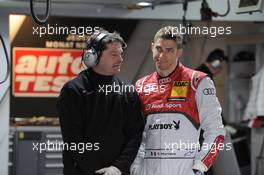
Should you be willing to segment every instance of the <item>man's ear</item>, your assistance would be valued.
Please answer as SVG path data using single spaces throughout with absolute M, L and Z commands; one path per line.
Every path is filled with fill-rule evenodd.
M 183 53 L 183 49 L 182 48 L 177 50 L 177 55 L 176 53 L 178 59 L 179 58 L 181 57 Z

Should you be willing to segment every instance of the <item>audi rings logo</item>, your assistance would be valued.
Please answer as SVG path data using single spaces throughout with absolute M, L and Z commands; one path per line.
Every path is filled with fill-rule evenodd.
M 215 95 L 215 89 L 213 88 L 206 88 L 203 90 L 203 94 L 206 95 Z
M 171 82 L 171 78 L 169 77 L 165 77 L 167 78 L 162 78 L 158 80 L 159 82 L 159 84 L 166 84 Z

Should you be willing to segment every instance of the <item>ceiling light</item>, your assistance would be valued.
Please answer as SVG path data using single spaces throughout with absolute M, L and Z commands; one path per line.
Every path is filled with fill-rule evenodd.
M 149 7 L 153 5 L 153 3 L 147 2 L 138 2 L 136 5 L 143 7 Z

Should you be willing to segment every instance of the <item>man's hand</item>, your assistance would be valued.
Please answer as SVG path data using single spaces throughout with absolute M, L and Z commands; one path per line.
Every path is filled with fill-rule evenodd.
M 137 156 L 132 164 L 130 168 L 130 175 L 141 175 L 141 173 L 143 166 L 144 158 L 143 158 L 139 156 Z M 142 147 L 141 145 L 140 150 Z
M 111 175 L 121 175 L 121 171 L 117 168 L 113 166 L 111 166 L 109 167 L 103 168 L 95 171 L 96 174 Z
M 142 165 L 140 164 L 132 164 L 131 169 L 130 167 L 130 171 L 131 175 L 140 175 L 142 170 Z
M 204 173 L 198 170 L 194 169 L 193 168 L 194 175 L 204 175 Z

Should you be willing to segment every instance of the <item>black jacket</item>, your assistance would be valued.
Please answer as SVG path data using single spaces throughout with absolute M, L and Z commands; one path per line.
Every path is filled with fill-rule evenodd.
M 196 68 L 194 69 L 205 73 L 210 77 L 213 81 L 213 75 L 210 71 L 208 67 L 204 64 L 202 64 Z
M 93 175 L 94 171 L 111 165 L 116 167 L 125 175 L 129 174 L 130 166 L 136 156 L 141 140 L 142 132 L 144 128 L 144 123 L 141 111 L 139 99 L 136 91 L 132 90 L 130 85 L 130 89 L 122 90 L 118 92 L 117 86 L 122 87 L 126 86 L 116 76 L 104 76 L 96 73 L 91 69 L 83 71 L 74 79 L 65 84 L 61 91 L 60 95 L 58 99 L 57 107 L 59 114 L 61 129 L 64 143 L 71 145 L 76 145 L 83 149 L 83 143 L 88 145 L 87 150 L 80 149 L 74 152 L 74 147 L 68 150 L 64 148 L 63 154 L 64 172 L 65 175 Z M 106 95 L 106 89 L 110 90 L 111 86 L 113 90 Z M 116 88 L 114 93 L 114 86 Z

